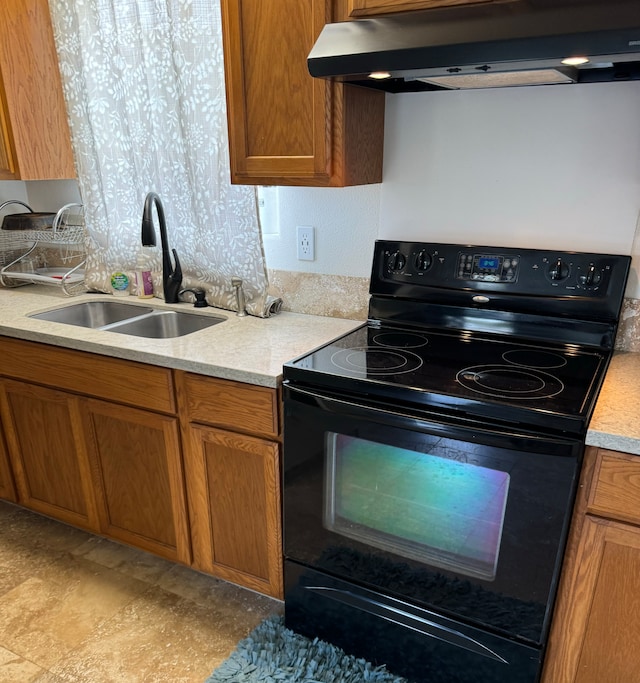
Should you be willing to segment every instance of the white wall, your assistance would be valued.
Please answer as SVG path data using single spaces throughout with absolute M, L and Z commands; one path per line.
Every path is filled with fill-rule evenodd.
M 26 184 L 29 203 L 35 211 L 48 211 L 55 212 L 67 203 L 82 203 L 77 181 L 73 180 L 62 180 L 60 181 L 31 181 Z
M 265 254 L 268 267 L 274 269 L 315 273 L 349 275 L 359 277 L 370 277 L 373 244 L 378 235 L 379 222 L 380 184 L 348 188 L 306 188 L 290 187 L 264 188 L 259 193 L 260 199 L 264 201 L 261 216 Z M 316 227 L 315 260 L 311 262 L 296 260 L 296 229 L 298 225 Z
M 77 203 L 81 202 L 77 181 L 73 180 L 66 180 L 62 181 L 0 181 L 0 204 L 7 200 L 18 200 L 26 203 L 36 212 L 55 212 L 64 205 L 73 202 Z M 17 205 L 8 205 L 2 212 L 3 216 L 9 213 L 20 213 L 27 210 Z
M 265 236 L 265 250 L 269 268 L 345 275 L 368 276 L 375 237 L 607 252 L 631 254 L 640 207 L 640 83 L 636 82 L 388 95 L 386 105 L 384 183 L 364 188 L 327 189 L 277 188 L 266 223 L 273 234 Z M 295 254 L 295 225 L 315 225 L 317 229 L 316 262 L 297 261 Z M 634 272 L 627 295 L 640 297 L 638 279 Z
M 28 199 L 26 187 L 26 183 L 19 181 L 2 181 L 0 184 L 0 204 L 1 204 L 8 200 L 16 200 L 28 203 Z M 8 205 L 1 213 L 4 215 L 10 213 L 17 213 L 27 210 L 17 205 Z
M 640 204 L 640 84 L 606 84 L 575 86 L 549 86 L 417 94 L 387 99 L 387 116 L 384 179 L 381 195 L 381 236 L 511 246 L 533 246 L 629 253 Z

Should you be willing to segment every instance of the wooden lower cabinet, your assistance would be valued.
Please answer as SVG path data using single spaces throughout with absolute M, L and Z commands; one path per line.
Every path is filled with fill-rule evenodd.
M 283 598 L 283 573 L 280 468 L 280 398 L 277 390 L 233 381 L 210 378 L 188 373 L 176 372 L 179 411 L 183 421 L 183 439 L 194 567 L 276 598 Z
M 88 453 L 97 483 L 96 489 L 101 532 L 114 539 L 125 542 L 171 560 L 189 564 L 191 558 L 178 421 L 175 417 L 166 416 L 139 409 L 129 408 L 101 401 L 87 400 L 83 411 L 85 430 L 88 440 Z
M 13 502 L 17 501 L 12 471 L 8 458 L 2 427 L 0 422 L 0 499 L 8 500 Z
M 192 515 L 194 565 L 201 570 L 277 598 L 282 598 L 282 552 L 280 498 L 279 445 L 266 440 L 200 425 L 190 425 L 190 443 L 186 458 L 187 478 Z
M 81 399 L 77 396 L 53 389 L 4 379 L 0 384 L 0 410 L 20 503 L 26 507 L 87 530 L 99 531 L 99 524 L 94 489 L 82 426 Z
M 0 337 L 0 354 L 3 358 L 0 382 L 0 415 L 5 433 L 9 463 L 14 474 L 18 504 L 62 521 L 154 553 L 163 557 L 189 564 L 191 557 L 179 427 L 172 374 L 169 369 L 31 342 Z
M 585 469 L 568 547 L 543 675 L 542 683 L 638 683 L 640 675 L 640 567 L 640 457 L 590 447 L 586 454 Z
M 0 430 L 0 497 L 64 522 L 125 543 L 276 598 L 283 596 L 280 472 L 281 411 L 279 390 L 204 376 L 45 345 L 0 337 L 0 422 L 5 438 Z

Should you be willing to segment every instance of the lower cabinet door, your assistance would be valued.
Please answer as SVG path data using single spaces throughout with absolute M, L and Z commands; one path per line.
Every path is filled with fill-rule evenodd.
M 224 579 L 277 598 L 283 597 L 280 492 L 279 443 L 204 426 L 191 424 L 188 429 L 189 446 L 185 455 L 186 477 L 188 491 L 195 567 Z
M 0 498 L 3 499 L 15 502 L 17 500 L 11 467 L 9 462 L 5 444 L 4 434 L 0 423 Z
M 84 413 L 89 455 L 97 483 L 98 510 L 101 533 L 174 561 L 189 564 L 191 557 L 181 451 L 177 418 L 95 400 L 86 400 Z
M 15 483 L 20 503 L 26 507 L 68 523 L 92 531 L 97 531 L 99 526 L 94 490 L 82 427 L 81 399 L 64 392 L 19 382 L 4 380 L 0 383 L 0 410 L 10 459 L 15 477 Z
M 587 515 L 583 524 L 575 559 L 571 564 L 570 574 L 564 582 L 569 597 L 560 600 L 554 618 L 549 650 L 543 678 L 543 683 L 638 683 L 640 668 L 640 563 L 640 528 Z

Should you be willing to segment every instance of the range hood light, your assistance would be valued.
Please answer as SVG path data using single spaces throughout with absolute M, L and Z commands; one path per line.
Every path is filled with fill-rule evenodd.
M 585 56 L 575 56 L 573 57 L 568 57 L 561 60 L 561 63 L 568 66 L 579 66 L 587 63 L 591 60 Z
M 372 79 L 379 80 L 383 80 L 391 78 L 391 74 L 387 71 L 377 71 L 375 72 L 371 72 L 368 77 Z

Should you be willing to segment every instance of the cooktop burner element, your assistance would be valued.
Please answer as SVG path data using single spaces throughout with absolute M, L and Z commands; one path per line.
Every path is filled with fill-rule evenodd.
M 396 348 L 417 348 L 425 346 L 428 342 L 427 336 L 410 332 L 397 332 L 381 332 L 377 335 L 373 335 L 372 340 L 373 343 L 381 346 L 388 346 Z
M 503 354 L 503 358 L 507 362 L 534 368 L 548 369 L 561 367 L 567 363 L 566 359 L 557 354 L 544 351 L 529 350 L 524 351 L 520 350 L 510 351 Z
M 338 350 L 332 355 L 331 360 L 338 369 L 363 373 L 369 376 L 382 376 L 413 372 L 420 368 L 424 362 L 422 358 L 411 350 L 416 350 L 426 346 L 429 339 L 424 335 L 411 332 L 390 330 L 371 334 L 367 345 L 357 346 Z
M 459 372 L 456 377 L 461 384 L 471 390 L 495 398 L 505 398 L 513 400 L 550 398 L 562 392 L 564 388 L 563 383 L 550 374 L 532 369 L 503 365 L 469 367 Z
M 367 346 L 337 350 L 330 359 L 338 369 L 365 373 L 370 376 L 392 375 L 415 371 L 423 364 L 422 359 L 415 354 L 405 350 L 383 349 Z

